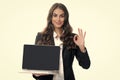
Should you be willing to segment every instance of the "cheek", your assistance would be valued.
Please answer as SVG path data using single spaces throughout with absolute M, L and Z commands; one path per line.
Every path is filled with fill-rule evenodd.
M 61 21 L 64 22 L 64 19 Z
M 52 18 L 52 24 L 56 21 L 54 20 L 56 19 Z
M 64 24 L 64 18 L 60 20 L 63 22 Z

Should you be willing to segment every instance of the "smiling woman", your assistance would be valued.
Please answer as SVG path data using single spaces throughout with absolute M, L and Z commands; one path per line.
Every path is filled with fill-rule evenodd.
M 58 36 L 60 37 L 60 34 L 62 33 L 63 30 L 62 29 L 61 27 L 62 27 L 62 25 L 64 24 L 64 11 L 58 8 L 54 10 L 54 12 L 53 11 L 52 24 L 53 24 L 55 32 L 58 34 Z M 59 33 L 57 33 L 59 31 Z M 59 34 L 59 33 L 61 33 Z
M 64 23 L 64 11 L 58 8 L 54 10 L 53 14 L 52 23 L 54 26 L 54 28 L 60 28 Z
M 75 55 L 78 61 L 80 66 L 81 66 L 85 69 L 88 69 L 90 66 L 90 60 L 88 55 L 87 48 L 86 49 L 84 42 L 85 44 L 85 36 L 86 32 L 84 32 L 83 34 L 82 29 L 78 29 L 78 35 L 73 33 L 72 32 L 72 28 L 70 24 L 69 23 L 69 14 L 67 9 L 64 4 L 60 3 L 55 3 L 50 9 L 47 20 L 47 26 L 44 30 L 43 32 L 39 32 L 36 37 L 35 44 L 38 45 L 51 45 L 60 46 L 60 60 L 59 69 L 58 73 L 54 74 L 54 75 L 50 73 L 48 74 L 39 74 L 33 73 L 33 77 L 37 80 L 75 80 L 74 74 L 73 72 L 72 65 L 74 58 Z

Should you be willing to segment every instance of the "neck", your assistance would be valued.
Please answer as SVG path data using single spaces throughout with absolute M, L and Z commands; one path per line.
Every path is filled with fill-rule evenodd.
M 58 36 L 59 37 L 60 37 L 63 31 L 62 29 L 55 29 L 55 31 Z

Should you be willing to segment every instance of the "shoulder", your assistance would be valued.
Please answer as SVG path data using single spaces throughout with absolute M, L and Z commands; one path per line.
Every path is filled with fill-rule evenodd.
M 42 32 L 38 32 L 36 36 L 35 44 L 39 44 L 43 38 L 43 33 Z
M 65 41 L 64 42 L 66 45 L 68 49 L 75 49 L 76 48 L 76 44 L 74 43 L 73 39 L 76 34 L 75 33 L 71 33 L 65 37 Z
M 38 32 L 37 35 L 38 36 L 42 35 L 42 32 Z
M 72 38 L 76 35 L 78 35 L 76 33 L 72 33 L 68 36 L 71 38 Z
M 38 32 L 36 36 L 36 41 L 40 40 L 42 37 L 42 33 L 40 32 Z
M 43 36 L 43 32 L 38 32 L 37 35 L 37 37 L 42 37 Z
M 67 35 L 66 34 L 65 41 L 71 41 L 69 42 L 73 41 L 73 39 L 76 34 L 75 33 L 71 33 Z
M 76 33 L 71 33 L 72 36 L 77 35 Z

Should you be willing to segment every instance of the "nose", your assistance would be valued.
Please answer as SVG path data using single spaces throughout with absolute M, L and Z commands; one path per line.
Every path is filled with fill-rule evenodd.
M 57 21 L 60 21 L 60 16 L 58 16 L 57 19 Z

